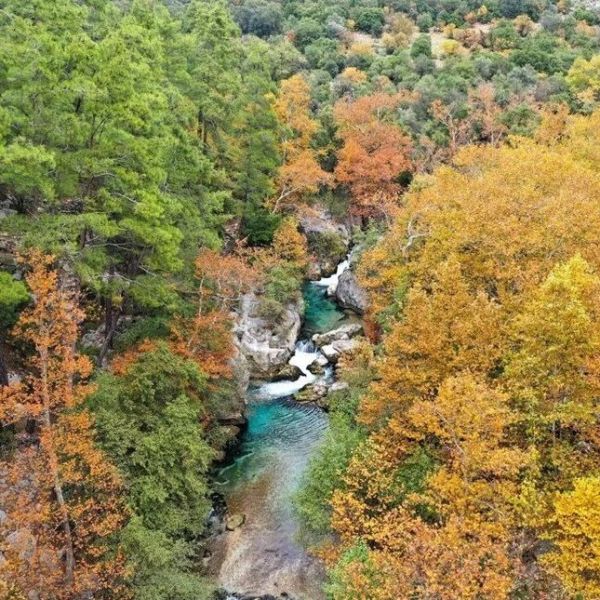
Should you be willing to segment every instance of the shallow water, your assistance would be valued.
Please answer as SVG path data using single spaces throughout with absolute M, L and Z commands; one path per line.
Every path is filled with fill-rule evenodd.
M 221 537 L 214 552 L 219 565 L 218 581 L 227 591 L 245 594 L 271 594 L 278 596 L 284 592 L 298 600 L 319 600 L 324 597 L 321 589 L 324 576 L 322 565 L 307 554 L 296 538 L 299 526 L 292 507 L 291 499 L 299 484 L 309 460 L 327 429 L 327 415 L 314 405 L 296 403 L 289 396 L 317 380 L 306 368 L 318 355 L 318 351 L 309 340 L 311 333 L 326 331 L 335 327 L 345 316 L 328 297 L 326 287 L 309 282 L 304 290 L 306 308 L 303 340 L 298 342 L 295 354 L 290 361 L 304 372 L 298 380 L 266 383 L 250 389 L 248 395 L 248 427 L 241 442 L 240 454 L 232 464 L 221 471 L 216 482 L 225 496 L 229 512 L 246 514 L 246 522 L 242 527 Z

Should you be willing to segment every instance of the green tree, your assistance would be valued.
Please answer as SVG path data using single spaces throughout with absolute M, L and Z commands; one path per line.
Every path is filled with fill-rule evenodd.
M 0 271 L 0 340 L 6 339 L 9 330 L 16 323 L 19 309 L 26 303 L 29 297 L 25 284 L 21 281 L 16 280 L 7 272 Z M 8 385 L 8 374 L 4 356 L 4 351 L 2 345 L 2 341 L 0 341 L 0 386 Z
M 101 443 L 123 474 L 128 488 L 128 500 L 136 517 L 125 531 L 123 540 L 135 572 L 133 583 L 140 599 L 195 598 L 201 583 L 189 572 L 193 546 L 183 540 L 194 538 L 202 532 L 209 509 L 207 473 L 215 454 L 207 440 L 208 433 L 201 424 L 211 413 L 211 405 L 205 384 L 205 378 L 194 363 L 173 355 L 165 345 L 158 345 L 155 349 L 142 354 L 118 376 L 105 374 L 98 380 L 98 389 L 90 401 L 95 414 Z M 174 595 L 171 586 L 179 586 L 179 595 Z

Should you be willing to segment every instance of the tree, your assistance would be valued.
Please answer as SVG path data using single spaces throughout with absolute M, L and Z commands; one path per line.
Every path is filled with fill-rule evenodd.
M 410 153 L 411 149 L 410 140 L 404 133 L 390 118 L 391 111 L 398 106 L 401 97 L 382 94 L 377 94 L 353 100 L 341 100 L 335 105 L 334 114 L 344 146 L 338 151 L 338 163 L 335 170 L 335 178 L 338 183 L 347 187 L 352 195 L 354 212 L 364 216 L 369 216 L 388 212 L 387 203 L 393 203 L 402 186 L 399 182 L 400 175 L 411 169 Z
M 233 7 L 233 13 L 243 33 L 255 35 L 259 37 L 267 37 L 281 33 L 283 16 L 281 7 L 278 3 L 265 0 L 247 0 L 240 5 Z
M 173 350 L 178 354 L 196 361 L 204 373 L 213 377 L 230 375 L 230 361 L 234 354 L 231 329 L 233 325 L 231 313 L 243 294 L 250 290 L 258 281 L 257 273 L 240 258 L 233 255 L 222 255 L 210 250 L 202 250 L 196 260 L 196 278 L 198 282 L 196 313 L 192 319 L 177 319 L 173 325 L 171 333 Z
M 121 499 L 121 479 L 95 444 L 92 416 L 82 405 L 91 391 L 85 381 L 91 370 L 90 361 L 75 352 L 78 326 L 83 317 L 74 295 L 61 287 L 58 272 L 52 267 L 53 258 L 33 251 L 28 258 L 31 270 L 25 277 L 33 299 L 33 306 L 22 313 L 15 332 L 36 351 L 31 360 L 31 375 L 0 390 L 0 418 L 9 424 L 21 419 L 30 420 L 34 426 L 34 439 L 30 440 L 26 432 L 22 434 L 24 444 L 5 467 L 9 474 L 9 487 L 4 493 L 8 516 L 3 528 L 28 541 L 38 551 L 26 552 L 18 544 L 5 565 L 9 575 L 25 592 L 43 591 L 58 598 L 74 599 L 85 593 L 102 593 L 120 591 L 125 573 L 120 555 L 111 545 L 112 539 L 123 523 L 126 515 Z
M 310 89 L 304 78 L 300 75 L 295 75 L 281 83 L 280 95 L 275 103 L 275 110 L 279 120 L 283 127 L 283 135 L 280 145 L 280 151 L 283 161 L 277 179 L 279 194 L 274 204 L 274 209 L 278 210 L 282 203 L 297 198 L 301 198 L 303 194 L 316 193 L 320 186 L 330 185 L 331 175 L 322 169 L 317 160 L 317 154 L 311 147 L 311 141 L 318 128 L 318 124 L 312 117 L 310 113 Z
M 600 56 L 596 55 L 587 60 L 582 57 L 576 58 L 567 75 L 567 81 L 572 90 L 582 98 L 596 101 L 600 99 Z
M 561 488 L 573 475 L 572 462 L 577 455 L 577 470 L 593 469 L 596 457 L 573 442 L 578 438 L 586 446 L 589 442 L 588 431 L 597 426 L 596 417 L 599 375 L 600 340 L 596 332 L 600 316 L 600 307 L 597 301 L 600 280 L 587 263 L 578 255 L 566 263 L 555 267 L 510 325 L 513 335 L 513 350 L 506 358 L 505 377 L 514 401 L 521 409 L 523 436 L 538 449 L 540 466 L 546 473 L 544 488 Z
M 98 389 L 89 400 L 96 416 L 100 442 L 107 453 L 123 473 L 133 517 L 120 537 L 127 553 L 128 565 L 133 570 L 131 582 L 137 598 L 142 600 L 178 598 L 193 600 L 201 596 L 206 586 L 194 571 L 192 559 L 197 548 L 192 542 L 204 528 L 210 505 L 207 475 L 216 453 L 208 439 L 217 431 L 212 421 L 215 407 L 207 386 L 207 379 L 196 363 L 173 354 L 165 343 L 159 343 L 141 354 L 117 375 L 106 373 L 99 378 Z
M 24 283 L 15 279 L 8 273 L 0 271 L 0 334 L 5 340 L 9 330 L 15 323 L 20 308 L 26 303 L 29 298 L 26 287 Z M 4 350 L 0 342 L 0 387 L 8 384 L 8 374 L 4 356 Z
M 541 596 L 556 588 L 559 594 L 596 596 L 598 583 L 597 542 L 593 525 L 600 440 L 598 433 L 598 293 L 600 261 L 595 232 L 600 223 L 598 165 L 598 113 L 587 117 L 568 117 L 561 111 L 553 125 L 536 140 L 514 140 L 511 146 L 462 148 L 454 157 L 454 168 L 441 167 L 434 175 L 418 179 L 394 217 L 390 230 L 362 259 L 358 274 L 372 295 L 371 319 L 382 326 L 379 353 L 373 364 L 376 374 L 361 398 L 357 419 L 369 437 L 344 460 L 344 475 L 326 495 L 332 511 L 331 527 L 340 540 L 322 552 L 332 568 L 332 597 L 390 599 L 399 597 L 504 599 L 513 593 Z M 556 545 L 540 558 L 543 539 Z M 321 472 L 335 473 L 331 465 L 320 465 Z M 322 518 L 311 505 L 309 519 Z
M 386 359 L 379 367 L 381 379 L 373 384 L 371 391 L 362 404 L 361 417 L 368 422 L 377 422 L 389 415 L 404 410 L 414 399 L 435 395 L 437 389 L 446 378 L 466 370 L 486 374 L 501 356 L 501 342 L 498 329 L 500 316 L 497 305 L 483 294 L 471 294 L 468 282 L 454 257 L 450 257 L 447 262 L 441 264 L 426 289 L 417 283 L 407 294 L 403 316 L 388 332 L 384 345 Z
M 600 480 L 596 476 L 576 479 L 572 490 L 561 494 L 556 497 L 552 519 L 554 527 L 551 539 L 556 549 L 543 558 L 544 563 L 561 579 L 569 593 L 579 596 L 592 598 L 600 594 L 600 504 Z

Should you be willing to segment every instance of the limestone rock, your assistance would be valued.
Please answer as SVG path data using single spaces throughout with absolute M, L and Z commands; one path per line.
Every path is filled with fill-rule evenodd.
M 271 380 L 275 382 L 284 381 L 294 381 L 303 375 L 303 374 L 300 368 L 294 365 L 288 364 L 279 371 Z
M 368 307 L 369 302 L 367 293 L 358 283 L 357 279 L 353 272 L 348 269 L 341 274 L 336 290 L 336 299 L 339 305 L 345 308 L 353 311 L 359 314 L 363 314 Z
M 294 352 L 296 340 L 301 327 L 301 316 L 303 312 L 303 304 L 301 300 L 287 305 L 278 319 L 273 322 L 264 317 L 260 311 L 261 305 L 260 298 L 254 293 L 244 295 L 242 299 L 238 317 L 234 331 L 234 340 L 238 350 L 238 356 L 234 364 L 234 370 L 245 374 L 246 378 L 270 379 L 276 375 L 288 362 Z
M 328 387 L 324 382 L 320 382 L 310 386 L 306 387 L 296 394 L 294 399 L 298 402 L 304 403 L 305 402 L 316 402 L 326 396 L 328 392 Z
M 335 221 L 329 212 L 323 209 L 317 209 L 313 213 L 304 215 L 300 219 L 300 229 L 307 238 L 309 249 L 317 261 L 311 262 L 308 275 L 311 280 L 316 280 L 334 273 L 338 264 L 347 253 L 350 242 L 350 235 L 346 226 Z
M 358 343 L 356 339 L 340 339 L 322 347 L 321 351 L 329 361 L 335 363 L 342 353 L 351 351 L 356 347 Z
M 313 335 L 312 340 L 319 348 L 330 344 L 336 341 L 347 340 L 361 333 L 363 328 L 360 323 L 350 323 L 325 333 Z
M 325 371 L 324 366 L 321 365 L 318 360 L 315 360 L 307 367 L 308 371 L 312 374 L 317 376 L 322 375 L 323 375 Z

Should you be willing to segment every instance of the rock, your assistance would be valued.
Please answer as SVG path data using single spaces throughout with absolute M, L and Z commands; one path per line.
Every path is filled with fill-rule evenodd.
M 246 518 L 244 514 L 238 513 L 234 513 L 234 514 L 227 516 L 225 520 L 225 526 L 228 531 L 233 531 L 241 527 L 244 523 Z
M 34 555 L 37 547 L 37 542 L 35 536 L 27 529 L 23 528 L 15 531 L 6 536 L 6 543 L 12 547 L 13 551 L 17 552 L 22 561 L 29 561 Z
M 349 388 L 349 384 L 346 382 L 341 381 L 337 381 L 330 386 L 328 391 L 328 395 L 338 392 L 343 391 Z
M 315 210 L 310 214 L 306 214 L 300 218 L 300 229 L 306 236 L 310 252 L 314 255 L 317 261 L 312 261 L 308 275 L 311 280 L 316 280 L 334 273 L 337 265 L 347 253 L 350 242 L 349 230 L 342 224 L 336 222 L 328 211 L 321 208 Z
M 234 411 L 218 415 L 218 420 L 221 425 L 225 425 L 244 426 L 246 423 L 246 419 L 242 411 Z
M 316 334 L 312 336 L 312 341 L 319 347 L 331 344 L 335 341 L 348 340 L 362 332 L 363 328 L 360 323 L 350 323 L 338 328 L 322 334 Z
M 352 351 L 357 345 L 356 339 L 342 339 L 329 344 L 322 347 L 321 351 L 329 361 L 335 363 L 338 359 L 341 353 Z
M 5 511 L 1 510 L 0 511 L 0 525 L 4 524 L 6 522 L 7 518 L 7 514 Z
M 368 296 L 365 290 L 359 285 L 355 275 L 352 271 L 348 269 L 341 274 L 336 291 L 336 300 L 341 307 L 351 310 L 359 314 L 363 314 L 368 307 Z
M 322 375 L 323 375 L 325 371 L 324 367 L 320 364 L 318 360 L 315 360 L 307 367 L 308 371 L 312 374 L 317 376 Z
M 301 326 L 301 316 L 303 312 L 303 303 L 301 299 L 286 306 L 277 321 L 273 322 L 261 315 L 261 302 L 259 297 L 253 293 L 244 295 L 241 302 L 239 313 L 234 331 L 234 341 L 238 349 L 238 355 L 234 362 L 234 371 L 238 372 L 238 376 L 261 379 L 271 379 L 286 365 L 294 352 L 296 342 Z
M 300 391 L 295 395 L 294 399 L 298 402 L 302 403 L 311 402 L 316 402 L 326 396 L 328 392 L 328 386 L 324 383 L 320 382 L 305 388 Z
M 284 381 L 294 381 L 303 375 L 303 374 L 300 368 L 294 365 L 288 364 L 275 375 L 271 380 L 275 382 Z

